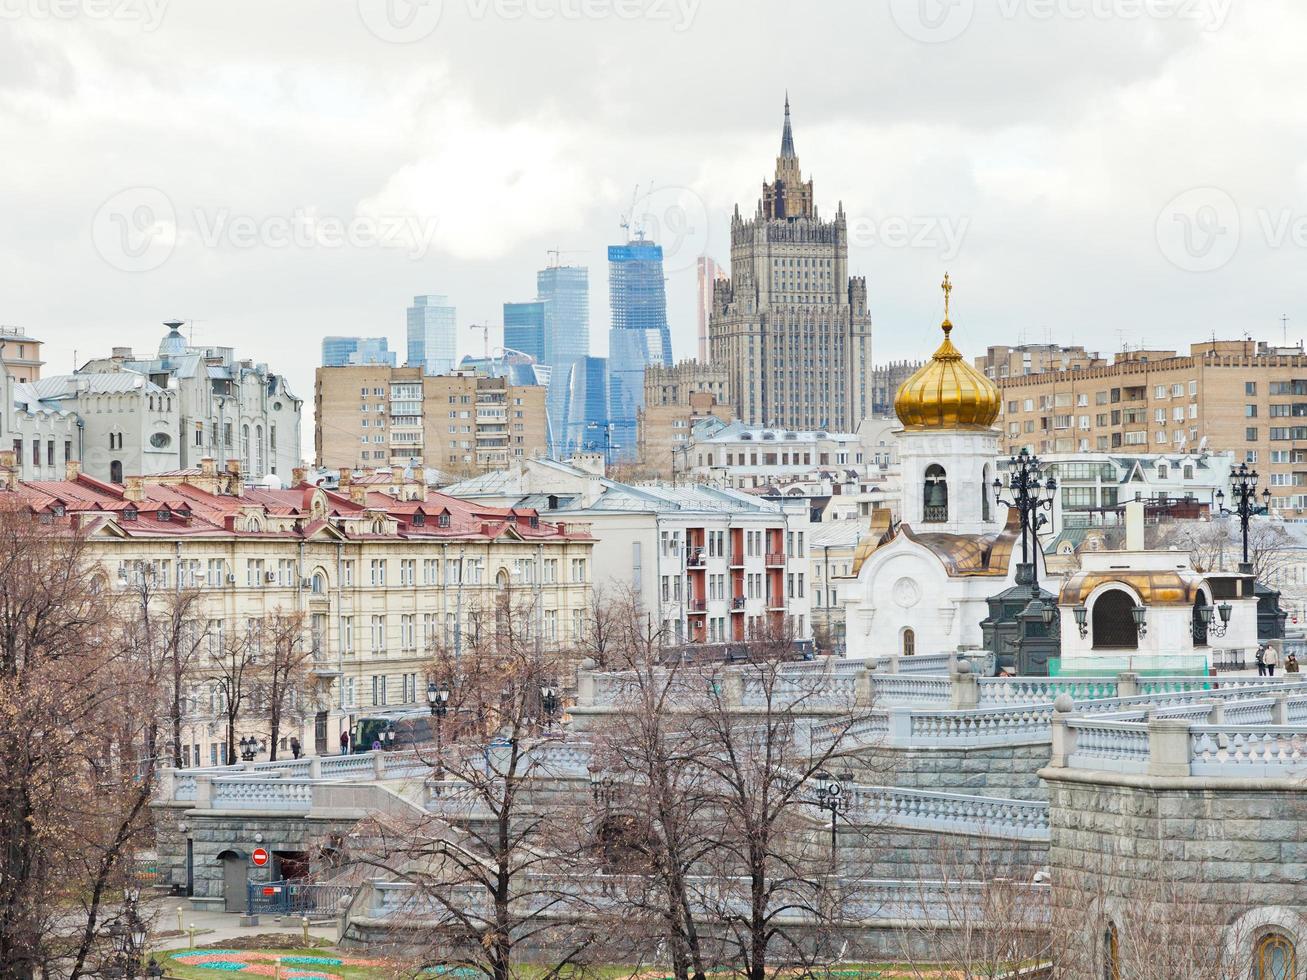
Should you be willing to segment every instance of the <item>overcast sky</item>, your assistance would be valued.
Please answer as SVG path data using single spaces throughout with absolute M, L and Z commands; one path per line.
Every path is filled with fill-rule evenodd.
M 668 249 L 669 315 L 677 358 L 694 355 L 694 258 L 703 251 L 727 262 L 730 209 L 751 213 L 778 150 L 784 92 L 790 91 L 797 149 L 825 216 L 842 200 L 850 220 L 852 273 L 867 276 L 879 361 L 927 355 L 936 343 L 942 273 L 954 276 L 955 341 L 970 355 L 990 344 L 1050 339 L 1110 351 L 1128 345 L 1179 346 L 1213 335 L 1280 341 L 1283 314 L 1291 341 L 1307 334 L 1307 87 L 1303 83 L 1307 4 L 1294 0 L 438 0 L 0 0 L 0 319 L 47 341 L 48 372 L 122 345 L 153 351 L 170 316 L 193 321 L 195 340 L 230 345 L 286 374 L 306 405 L 305 446 L 311 446 L 312 373 L 323 334 L 387 334 L 402 353 L 404 310 L 413 293 L 448 293 L 463 325 L 502 322 L 502 301 L 530 298 L 549 248 L 591 268 L 593 352 L 607 351 L 606 246 L 624 238 L 619 222 L 639 185 L 647 227 Z M 462 329 L 463 352 L 480 351 L 481 334 Z

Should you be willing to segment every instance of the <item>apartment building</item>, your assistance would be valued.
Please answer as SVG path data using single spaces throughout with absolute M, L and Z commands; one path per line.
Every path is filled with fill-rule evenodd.
M 8 496 L 22 501 L 41 519 L 85 532 L 93 560 L 102 565 L 104 585 L 130 603 L 138 600 L 143 580 L 159 591 L 195 589 L 202 600 L 196 622 L 211 653 L 222 652 L 225 638 L 276 611 L 304 616 L 304 646 L 312 652 L 312 689 L 298 692 L 296 720 L 281 733 L 286 740 L 295 734 L 310 752 L 335 751 L 340 734 L 358 714 L 424 705 L 428 665 L 435 650 L 469 643 L 489 625 L 502 598 L 531 611 L 526 627 L 550 647 L 570 650 L 583 637 L 591 604 L 593 540 L 584 526 L 543 521 L 535 511 L 488 507 L 425 491 L 421 482 L 406 486 L 405 500 L 354 485 L 346 469 L 337 493 L 303 482 L 300 470 L 291 489 L 274 490 L 245 487 L 237 460 L 221 469 L 210 459 L 193 469 L 113 484 L 88 477 L 72 462 L 62 480 L 17 482 L 12 452 L 0 452 L 0 476 Z M 221 693 L 208 658 L 200 656 L 189 689 L 184 745 L 188 765 L 225 762 Z M 266 738 L 266 721 L 250 710 L 238 734 Z
M 1211 341 L 1193 344 L 1187 357 L 1170 350 L 1129 351 L 1117 355 L 1111 364 L 997 379 L 1002 396 L 1000 449 L 1013 454 L 1024 448 L 1039 454 L 1084 452 L 1142 454 L 1206 452 L 1234 452 L 1236 463 L 1246 462 L 1261 474 L 1261 486 L 1272 491 L 1272 511 L 1289 520 L 1307 520 L 1307 356 L 1301 347 L 1278 348 L 1254 341 Z
M 1088 353 L 1083 346 L 1064 346 L 1052 344 L 1023 344 L 1013 347 L 998 345 L 988 347 L 985 355 L 974 358 L 975 367 L 992 380 L 1058 371 L 1081 370 L 1086 368 L 1106 366 L 1107 362 L 1097 353 Z
M 688 359 L 670 368 L 657 365 L 646 367 L 644 379 L 644 403 L 638 414 L 638 446 L 640 463 L 658 474 L 659 478 L 670 479 L 686 468 L 686 453 L 695 424 L 710 418 L 730 423 L 735 417 L 730 401 L 728 371 L 723 367 L 715 367 Z
M 725 643 L 742 641 L 765 626 L 788 625 L 797 641 L 811 639 L 808 551 L 809 518 L 803 501 L 769 500 L 737 491 L 699 485 L 623 484 L 604 477 L 602 456 L 590 455 L 568 464 L 541 458 L 444 488 L 453 496 L 497 506 L 529 507 L 552 519 L 582 522 L 591 527 L 595 540 L 595 589 L 612 602 L 630 590 L 655 622 L 660 623 L 668 643 Z
M 317 368 L 315 383 L 315 449 L 317 465 L 330 468 L 370 469 L 385 466 L 429 467 L 457 475 L 474 474 L 504 466 L 513 460 L 547 453 L 546 387 L 542 385 L 514 385 L 505 377 L 486 377 L 470 373 L 426 375 L 421 367 L 393 368 L 383 364 Z

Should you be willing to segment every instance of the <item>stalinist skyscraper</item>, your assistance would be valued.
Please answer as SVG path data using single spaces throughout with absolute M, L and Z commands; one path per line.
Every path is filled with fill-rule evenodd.
M 781 146 L 772 183 L 764 182 L 753 220 L 744 221 L 737 204 L 731 226 L 731 279 L 716 284 L 709 330 L 712 363 L 729 370 L 731 394 L 737 416 L 751 423 L 790 429 L 853 431 L 871 412 L 871 324 L 864 277 L 848 277 L 847 226 L 841 202 L 832 222 L 819 219 L 811 181 L 804 182 L 795 150 L 787 97 Z

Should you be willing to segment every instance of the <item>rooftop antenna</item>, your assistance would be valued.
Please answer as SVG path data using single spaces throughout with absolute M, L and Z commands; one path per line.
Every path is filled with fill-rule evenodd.
M 490 324 L 486 323 L 484 324 L 475 324 L 469 325 L 469 330 L 480 330 L 483 332 L 484 352 L 485 361 L 488 369 L 490 362 L 490 353 L 489 336 Z
M 1286 313 L 1281 316 L 1282 323 L 1283 341 L 1283 346 L 1287 346 L 1287 324 L 1289 319 Z

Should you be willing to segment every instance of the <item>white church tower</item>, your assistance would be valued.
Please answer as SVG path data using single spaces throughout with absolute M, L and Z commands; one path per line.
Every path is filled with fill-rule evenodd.
M 993 426 L 1001 407 L 999 390 L 982 373 L 967 363 L 950 340 L 949 302 L 952 285 L 946 274 L 942 287 L 945 295 L 944 341 L 930 360 L 901 386 L 895 398 L 895 411 L 903 426 L 898 442 L 903 488 L 901 519 L 916 531 L 971 535 L 998 533 L 1008 514 L 998 513 L 992 488 L 999 433 Z

